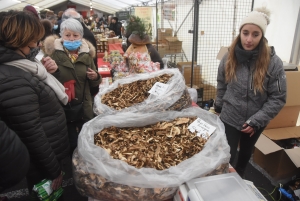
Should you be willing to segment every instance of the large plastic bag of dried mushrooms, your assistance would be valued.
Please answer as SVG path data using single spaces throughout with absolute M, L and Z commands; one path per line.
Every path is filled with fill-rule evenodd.
M 140 113 L 124 112 L 111 115 L 99 115 L 84 125 L 79 135 L 78 144 L 78 149 L 74 152 L 72 161 L 73 165 L 73 176 L 76 187 L 81 195 L 87 196 L 102 201 L 161 201 L 172 198 L 180 185 L 194 178 L 217 174 L 222 174 L 227 172 L 230 155 L 229 148 L 225 135 L 224 126 L 218 116 L 196 107 L 182 110 L 181 112 L 175 111 L 171 111 L 148 113 Z M 201 128 L 205 128 L 204 132 L 200 132 Z M 197 134 L 192 133 L 194 128 Z M 209 132 L 212 133 L 209 137 Z
M 185 84 L 184 78 L 178 69 L 166 69 L 150 73 L 135 74 L 125 78 L 116 80 L 114 83 L 107 88 L 101 91 L 95 96 L 94 103 L 94 111 L 97 115 L 104 114 L 111 114 L 122 111 L 123 112 L 149 112 L 169 110 L 175 110 L 179 111 L 183 109 L 191 106 L 191 99 Z

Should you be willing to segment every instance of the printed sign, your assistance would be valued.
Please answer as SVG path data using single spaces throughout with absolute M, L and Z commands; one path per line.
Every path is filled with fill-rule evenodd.
M 175 7 L 176 7 L 174 3 L 173 4 L 167 3 L 163 5 L 163 19 L 170 20 L 170 21 L 174 21 L 175 19 Z
M 149 93 L 154 95 L 159 96 L 165 93 L 169 86 L 169 84 L 159 83 L 161 82 L 156 82 L 150 90 Z
M 120 11 L 116 13 L 117 16 L 119 21 L 123 20 L 127 20 L 129 17 L 129 11 Z
M 202 136 L 200 137 L 206 138 L 210 136 L 216 129 L 217 128 L 209 124 L 203 120 L 199 118 L 197 118 L 193 123 L 188 126 L 188 129 L 192 132 L 197 132 L 197 136 Z
M 149 30 L 147 29 L 152 28 L 153 22 L 153 7 L 135 7 L 135 15 L 139 17 L 143 20 L 144 20 L 146 26 L 146 30 Z

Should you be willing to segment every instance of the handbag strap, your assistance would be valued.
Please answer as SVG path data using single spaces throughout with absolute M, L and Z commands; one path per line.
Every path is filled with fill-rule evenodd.
M 86 75 L 85 79 L 83 92 L 82 99 L 82 104 L 84 101 L 85 95 L 85 91 L 86 85 L 87 77 Z M 88 69 L 88 67 L 86 66 L 87 71 Z

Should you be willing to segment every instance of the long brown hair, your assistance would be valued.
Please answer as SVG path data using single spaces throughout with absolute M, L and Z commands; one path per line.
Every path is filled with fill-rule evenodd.
M 267 39 L 263 35 L 258 45 L 258 58 L 256 59 L 255 66 L 254 76 L 253 81 L 254 91 L 255 95 L 257 91 L 261 92 L 262 93 L 264 92 L 263 87 L 264 78 L 265 78 L 270 61 L 270 48 L 268 45 Z M 231 82 L 235 79 L 236 80 L 237 79 L 235 74 L 238 63 L 235 54 L 235 48 L 237 44 L 241 42 L 240 33 L 233 42 L 230 47 L 225 69 L 225 78 L 227 83 Z
M 22 11 L 10 11 L 6 12 L 0 12 L 0 44 L 8 48 L 15 49 L 26 47 L 30 42 L 35 41 L 39 41 L 44 35 L 44 28 L 40 21 L 33 15 L 29 13 Z

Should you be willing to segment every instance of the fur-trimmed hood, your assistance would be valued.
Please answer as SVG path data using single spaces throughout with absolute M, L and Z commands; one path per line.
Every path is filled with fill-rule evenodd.
M 44 46 L 45 54 L 47 55 L 51 55 L 53 54 L 55 50 L 59 50 L 64 51 L 62 43 L 62 39 L 55 35 L 54 35 L 47 37 L 44 41 Z M 86 52 L 84 53 L 89 53 L 92 58 L 94 58 L 96 55 L 96 51 L 94 46 L 88 41 L 84 39 L 82 39 L 82 45 L 81 45 L 78 53 L 80 54 L 81 53 Z

